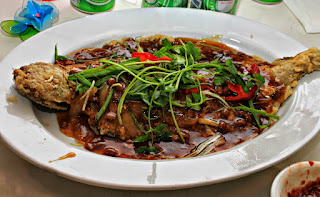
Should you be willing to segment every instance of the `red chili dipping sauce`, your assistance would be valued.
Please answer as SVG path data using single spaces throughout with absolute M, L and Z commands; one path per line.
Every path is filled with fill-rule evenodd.
M 308 182 L 305 187 L 301 188 L 297 188 L 292 190 L 292 191 L 288 193 L 288 197 L 319 197 L 320 195 L 320 178 L 316 178 L 318 179 L 315 181 Z

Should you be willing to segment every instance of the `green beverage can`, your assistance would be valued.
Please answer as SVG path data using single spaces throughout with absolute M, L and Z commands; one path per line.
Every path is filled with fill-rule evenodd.
M 191 0 L 191 4 L 190 7 L 193 8 L 208 10 L 227 13 L 231 14 L 235 14 L 236 9 L 238 0 Z
M 115 4 L 115 0 L 71 0 L 71 3 L 73 7 L 82 12 L 88 13 L 91 14 L 107 11 L 113 8 Z
M 274 4 L 279 3 L 283 0 L 254 0 L 254 1 L 265 4 Z
M 188 6 L 188 0 L 143 0 L 142 3 L 142 7 L 183 7 L 187 8 Z

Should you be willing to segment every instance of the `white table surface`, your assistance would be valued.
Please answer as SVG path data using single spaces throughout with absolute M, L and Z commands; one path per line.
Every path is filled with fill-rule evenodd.
M 259 197 L 269 196 L 272 182 L 277 173 L 286 166 L 299 161 L 314 160 L 320 160 L 320 133 L 313 140 L 292 156 L 276 165 L 267 169 L 240 179 L 223 183 L 187 189 L 168 191 L 127 191 L 96 187 L 72 181 L 58 176 L 52 173 L 37 167 L 22 159 L 9 149 L 4 143 L 0 142 L 0 197 L 8 196 L 11 197 L 22 196 L 26 197 L 31 196 L 75 196 L 79 197 L 84 196 L 127 196 L 138 197 L 150 196 L 154 197 L 167 196 L 199 196 L 203 197 L 207 196 L 228 197 L 240 196 Z M 303 27 L 287 7 L 284 3 L 273 5 L 265 5 L 257 3 L 251 0 L 239 0 L 236 16 L 237 15 L 263 23 L 281 31 L 299 41 L 307 47 L 315 46 L 320 48 L 320 33 L 316 34 L 307 34 Z M 53 2 L 58 8 L 60 12 L 59 20 L 55 25 L 68 21 L 87 16 L 87 15 L 77 11 L 71 6 L 69 0 L 57 0 Z M 22 0 L 0 0 L 0 21 L 7 20 L 12 20 L 15 12 L 22 5 Z M 7 54 L 22 42 L 18 37 L 9 37 L 0 32 L 0 62 Z M 127 4 L 122 0 L 116 0 L 116 5 L 113 10 L 136 8 L 141 6 Z

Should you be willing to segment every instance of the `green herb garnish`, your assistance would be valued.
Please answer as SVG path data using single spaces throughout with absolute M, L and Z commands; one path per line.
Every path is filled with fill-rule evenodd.
M 173 45 L 166 38 L 162 42 L 162 47 L 152 55 L 159 57 L 170 57 L 172 61 L 165 60 L 157 61 L 149 61 L 139 62 L 139 57 L 129 59 L 120 63 L 114 61 L 109 59 L 100 59 L 99 62 L 104 64 L 96 68 L 89 68 L 79 73 L 70 75 L 67 79 L 77 81 L 76 91 L 80 93 L 86 91 L 89 87 L 93 85 L 92 81 L 95 80 L 94 87 L 99 89 L 105 87 L 107 81 L 111 78 L 115 78 L 117 83 L 124 82 L 126 87 L 118 101 L 117 116 L 119 124 L 122 125 L 123 121 L 121 115 L 126 100 L 137 100 L 145 102 L 148 106 L 142 116 L 149 122 L 144 128 L 141 124 L 130 108 L 129 110 L 132 118 L 138 128 L 142 131 L 143 135 L 134 140 L 135 143 L 147 143 L 147 146 L 141 146 L 137 149 L 137 153 L 155 153 L 159 152 L 154 145 L 154 140 L 167 141 L 172 141 L 172 133 L 165 129 L 165 125 L 161 124 L 153 128 L 152 120 L 153 121 L 161 117 L 164 113 L 155 115 L 155 117 L 151 117 L 151 111 L 154 109 L 169 109 L 178 135 L 183 143 L 186 143 L 175 116 L 174 107 L 186 107 L 197 111 L 201 110 L 201 105 L 208 100 L 217 99 L 227 108 L 234 109 L 240 109 L 252 113 L 253 116 L 259 128 L 267 128 L 271 123 L 271 119 L 278 119 L 280 117 L 254 108 L 253 101 L 261 86 L 265 83 L 265 79 L 259 74 L 246 75 L 239 73 L 237 69 L 238 65 L 229 60 L 223 61 L 218 58 L 208 63 L 197 63 L 202 57 L 199 48 L 190 41 L 186 42 L 180 41 L 180 45 Z M 241 104 L 235 107 L 232 103 L 227 102 L 224 98 L 216 93 L 212 88 L 208 89 L 202 90 L 202 86 L 210 86 L 211 84 L 205 83 L 201 83 L 202 79 L 212 77 L 215 86 L 220 86 L 227 83 L 240 84 L 244 92 L 248 93 L 252 87 L 258 87 L 253 98 L 249 102 L 247 106 Z M 109 88 L 109 94 L 106 100 L 95 119 L 96 124 L 108 107 L 111 100 L 115 84 Z M 177 100 L 178 91 L 185 91 L 189 89 L 196 89 L 190 94 L 186 93 L 185 100 Z M 269 117 L 270 121 L 267 125 L 260 125 L 257 114 Z M 144 52 L 137 40 L 136 40 L 138 52 Z M 136 52 L 126 45 L 118 42 L 121 45 L 125 47 L 131 52 Z M 204 75 L 196 74 L 199 71 L 207 72 L 210 75 Z M 55 57 L 59 59 L 64 60 L 63 56 L 58 56 L 55 48 Z M 204 44 L 198 43 L 198 45 L 208 46 Z M 219 48 L 212 46 L 215 50 Z M 209 141 L 205 143 L 213 143 Z
M 61 60 L 59 61 L 68 60 L 76 61 L 74 59 L 69 57 L 58 55 L 57 47 L 57 43 L 55 46 L 55 52 L 54 56 L 55 60 L 59 60 L 57 61 Z

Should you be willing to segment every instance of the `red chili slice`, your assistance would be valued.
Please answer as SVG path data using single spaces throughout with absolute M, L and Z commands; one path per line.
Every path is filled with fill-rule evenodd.
M 225 100 L 228 101 L 240 101 L 247 100 L 251 99 L 254 95 L 258 88 L 258 86 L 255 86 L 250 89 L 249 93 L 245 93 L 243 90 L 241 85 L 239 84 L 237 84 L 227 83 L 229 88 L 232 92 L 234 92 L 238 94 L 237 96 L 231 96 L 225 97 Z
M 251 99 L 254 95 L 258 88 L 258 86 L 255 86 L 250 89 L 249 93 L 245 93 L 243 90 L 241 85 L 239 84 L 233 84 L 228 82 L 227 84 L 229 89 L 233 92 L 237 93 L 238 94 L 237 96 L 233 96 L 225 97 L 225 100 L 228 101 L 240 101 L 247 100 Z M 251 65 L 251 69 L 249 72 L 253 74 L 260 74 L 260 70 L 256 63 Z
M 165 60 L 172 61 L 172 59 L 166 56 L 164 57 L 159 58 L 148 52 L 136 52 L 132 53 L 132 58 L 139 57 L 140 57 L 140 62 L 149 60 L 154 61 L 158 61 Z

